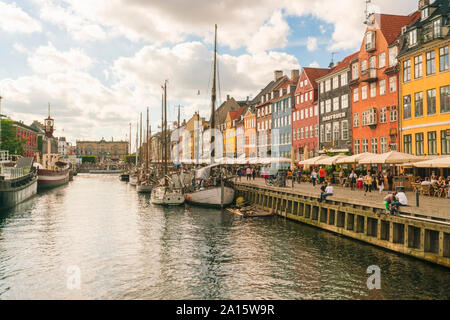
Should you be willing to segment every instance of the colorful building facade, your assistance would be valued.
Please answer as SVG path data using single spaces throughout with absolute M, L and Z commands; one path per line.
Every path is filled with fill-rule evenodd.
M 419 155 L 450 155 L 450 81 L 449 58 L 450 37 L 449 26 L 449 15 L 450 9 L 448 0 L 437 0 L 432 4 L 428 1 L 421 1 L 419 9 L 421 13 L 418 20 L 404 29 L 399 57 L 401 79 L 400 88 L 400 99 L 402 108 L 400 113 L 402 148 L 403 152 Z

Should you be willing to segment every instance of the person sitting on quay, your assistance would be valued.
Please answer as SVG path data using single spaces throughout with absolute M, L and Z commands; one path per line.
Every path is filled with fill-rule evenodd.
M 385 207 L 386 213 L 387 214 L 391 213 L 390 212 L 390 205 L 394 202 L 395 198 L 395 195 L 393 193 L 389 192 L 387 196 L 383 199 L 383 203 Z
M 390 211 L 391 215 L 395 215 L 395 212 L 398 211 L 399 207 L 402 206 L 407 206 L 407 199 L 406 194 L 402 191 L 400 191 L 395 193 L 395 201 L 391 203 L 391 209 Z
M 323 186 L 321 187 L 321 191 L 322 191 L 322 187 L 326 188 L 321 192 L 321 197 L 319 201 L 320 202 L 321 202 L 327 198 L 329 196 L 333 196 L 333 188 L 331 184 L 331 183 L 324 183 Z

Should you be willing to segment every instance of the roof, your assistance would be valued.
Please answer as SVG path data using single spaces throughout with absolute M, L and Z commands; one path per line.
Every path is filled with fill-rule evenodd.
M 450 7 L 449 0 L 437 0 L 427 6 L 436 8 L 425 20 L 417 19 L 413 21 L 415 22 L 411 24 L 410 27 L 419 27 L 424 24 L 428 24 L 435 17 L 439 15 L 445 15 L 450 13 Z M 418 18 L 421 17 L 420 12 L 417 12 L 418 16 Z
M 392 43 L 397 39 L 400 34 L 401 36 L 402 26 L 406 26 L 415 21 L 420 17 L 420 13 L 421 12 L 417 11 L 407 16 L 400 15 L 378 14 L 380 23 L 380 29 L 384 36 L 388 44 Z
M 326 68 L 316 68 L 304 67 L 303 70 L 308 78 L 314 89 L 317 89 L 317 85 L 318 87 L 316 80 L 319 78 L 324 76 L 330 72 L 330 69 Z
M 239 109 L 235 111 L 229 111 L 230 117 L 232 121 L 235 120 L 239 119 L 242 114 L 244 113 L 247 108 L 247 106 L 244 106 Z
M 358 58 L 360 51 L 358 51 L 346 57 L 341 61 L 333 68 L 331 69 L 327 69 L 330 71 L 324 75 L 317 78 L 316 79 L 317 82 L 328 75 L 330 75 L 340 71 L 348 67 L 353 60 L 358 59 Z

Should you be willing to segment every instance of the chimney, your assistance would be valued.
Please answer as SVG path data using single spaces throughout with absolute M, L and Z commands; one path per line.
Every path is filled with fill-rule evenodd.
M 246 97 L 246 101 L 248 104 L 249 100 L 249 96 Z
M 227 95 L 227 101 L 231 100 L 230 99 L 230 95 Z
M 299 71 L 298 69 L 296 70 L 292 70 L 291 73 L 291 80 L 297 79 L 299 76 Z
M 277 70 L 274 72 L 274 77 L 275 81 L 276 81 L 282 77 L 283 77 L 283 71 Z
M 430 1 L 428 0 L 419 0 L 418 9 L 420 10 L 424 7 L 429 5 L 430 3 Z

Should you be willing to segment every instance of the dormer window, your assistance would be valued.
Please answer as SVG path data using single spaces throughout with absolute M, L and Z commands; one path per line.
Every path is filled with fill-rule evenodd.
M 365 39 L 365 44 L 367 53 L 376 49 L 376 32 L 374 31 L 368 31 L 366 34 Z
M 433 20 L 434 37 L 436 38 L 441 36 L 441 20 L 439 19 L 434 21 Z
M 424 7 L 421 11 L 421 19 L 422 21 L 428 18 L 429 16 L 429 9 L 427 6 L 425 9 Z
M 413 46 L 417 44 L 417 29 L 415 29 L 409 32 L 409 46 Z

